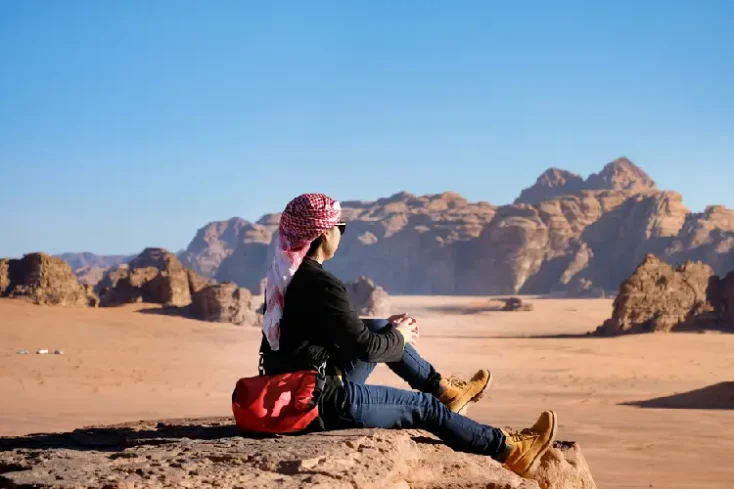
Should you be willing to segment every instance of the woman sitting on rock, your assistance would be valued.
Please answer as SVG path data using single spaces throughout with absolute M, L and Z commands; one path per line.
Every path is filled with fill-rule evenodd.
M 326 381 L 319 404 L 319 424 L 322 429 L 371 428 L 422 428 L 432 433 L 456 450 L 490 456 L 522 476 L 552 444 L 557 425 L 556 415 L 551 411 L 544 412 L 531 428 L 511 433 L 476 422 L 460 414 L 481 397 L 492 379 L 488 370 L 479 370 L 470 381 L 443 378 L 412 346 L 418 338 L 417 321 L 404 313 L 385 320 L 362 320 L 351 305 L 345 286 L 339 279 L 323 269 L 322 264 L 335 255 L 346 226 L 342 221 L 340 204 L 324 194 L 305 194 L 291 201 L 282 213 L 274 258 L 267 275 L 266 300 L 261 351 L 261 369 L 267 375 L 304 370 L 325 364 Z M 364 383 L 378 363 L 385 363 L 414 390 L 407 390 Z

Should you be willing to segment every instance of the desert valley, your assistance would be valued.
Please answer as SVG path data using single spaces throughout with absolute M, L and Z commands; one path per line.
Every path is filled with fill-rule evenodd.
M 98 432 L 73 432 L 74 445 L 57 444 L 62 438 L 31 433 L 67 432 L 82 427 L 167 419 L 229 417 L 232 388 L 237 378 L 256 374 L 264 272 L 279 216 L 271 213 L 252 223 L 236 217 L 202 226 L 186 249 L 175 253 L 152 247 L 132 255 L 106 256 L 78 252 L 55 256 L 38 253 L 0 262 L 0 487 L 267 487 L 272 486 L 401 487 L 592 488 L 588 472 L 599 488 L 732 488 L 734 479 L 734 210 L 712 205 L 702 213 L 690 213 L 677 192 L 659 190 L 652 179 L 630 161 L 621 157 L 586 179 L 559 169 L 548 169 L 510 205 L 471 203 L 454 193 L 418 197 L 404 192 L 375 202 L 343 202 L 349 230 L 330 270 L 346 281 L 360 314 L 371 317 L 407 312 L 418 318 L 422 334 L 417 348 L 445 374 L 467 375 L 482 366 L 493 371 L 492 389 L 469 413 L 474 419 L 501 427 L 526 425 L 541 409 L 554 409 L 560 417 L 559 440 L 575 441 L 589 468 L 571 451 L 556 450 L 559 460 L 547 462 L 537 480 L 513 478 L 494 465 L 484 475 L 475 457 L 441 450 L 418 436 L 400 441 L 378 432 L 359 435 L 365 454 L 348 461 L 350 469 L 326 463 L 291 438 L 270 443 L 284 443 L 283 459 L 265 459 L 254 443 L 245 455 L 203 456 L 202 447 L 158 434 L 152 442 L 134 443 L 135 437 L 104 446 Z M 370 382 L 401 386 L 401 381 L 382 365 Z M 370 450 L 410 460 L 398 468 L 372 457 Z M 120 427 L 123 438 L 144 430 Z M 247 442 L 224 442 L 220 450 L 227 450 Z M 579 477 L 552 475 L 558 467 Z M 472 472 L 472 481 L 458 478 L 462 470 Z M 175 448 L 176 454 L 164 453 L 168 444 Z

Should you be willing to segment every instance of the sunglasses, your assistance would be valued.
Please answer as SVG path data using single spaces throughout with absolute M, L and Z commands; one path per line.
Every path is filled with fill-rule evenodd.
M 339 229 L 341 235 L 345 235 L 343 234 L 345 233 L 347 224 L 345 223 L 340 223 L 335 226 Z

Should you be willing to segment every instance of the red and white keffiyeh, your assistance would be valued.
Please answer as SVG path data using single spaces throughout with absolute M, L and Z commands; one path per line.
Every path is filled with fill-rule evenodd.
M 339 202 L 323 194 L 315 193 L 302 195 L 289 202 L 281 216 L 278 235 L 276 239 L 273 259 L 267 273 L 265 296 L 266 308 L 263 320 L 263 330 L 273 352 L 279 350 L 280 323 L 283 313 L 285 292 L 292 278 L 304 259 L 312 242 L 325 232 L 340 223 L 341 209 Z

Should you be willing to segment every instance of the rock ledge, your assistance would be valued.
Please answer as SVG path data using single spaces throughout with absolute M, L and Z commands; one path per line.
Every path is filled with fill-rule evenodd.
M 229 418 L 211 418 L 167 421 L 146 421 L 106 427 L 80 429 L 69 433 L 32 435 L 0 439 L 0 488 L 71 488 L 210 487 L 253 488 L 279 487 L 378 488 L 410 488 L 571 489 L 596 489 L 578 444 L 560 442 L 544 456 L 532 477 L 536 480 L 521 478 L 486 457 L 455 452 L 431 436 L 419 430 L 350 430 L 281 437 L 249 438 L 239 434 Z

